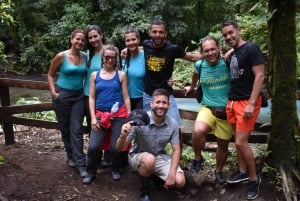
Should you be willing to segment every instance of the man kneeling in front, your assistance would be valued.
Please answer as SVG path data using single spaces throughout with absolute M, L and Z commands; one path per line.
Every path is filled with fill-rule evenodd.
M 157 89 L 153 92 L 151 104 L 151 110 L 147 113 L 142 110 L 135 110 L 130 113 L 130 121 L 122 126 L 121 134 L 117 142 L 117 150 L 121 150 L 130 143 L 132 143 L 131 149 L 129 153 L 129 162 L 133 169 L 138 171 L 141 180 L 140 195 L 139 201 L 150 201 L 150 196 L 149 198 L 151 183 L 151 178 L 159 176 L 158 177 L 165 182 L 163 186 L 166 190 L 173 188 L 183 188 L 186 182 L 183 170 L 179 167 L 180 155 L 179 130 L 176 122 L 173 118 L 166 115 L 169 105 L 169 95 L 167 91 L 163 89 Z M 172 154 L 171 156 L 166 153 L 165 148 L 168 143 L 170 143 L 172 147 Z

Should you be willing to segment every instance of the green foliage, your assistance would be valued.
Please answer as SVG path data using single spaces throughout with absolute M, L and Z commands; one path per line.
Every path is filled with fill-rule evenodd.
M 14 3 L 10 0 L 4 0 L 0 1 L 0 31 L 2 28 L 2 30 L 7 26 L 13 26 L 15 22 L 12 15 L 14 8 Z M 4 39 L 0 38 L 0 64 L 7 64 L 7 56 L 4 51 L 5 46 L 3 42 L 1 40 L 3 40 Z
M 5 160 L 4 155 L 3 157 L 0 153 L 0 165 L 4 163 Z
M 266 163 L 264 163 L 264 167 L 262 168 L 262 172 L 266 174 L 269 174 L 273 178 L 275 178 L 271 180 L 270 183 L 274 185 L 277 191 L 281 192 L 283 190 L 281 182 L 282 180 L 281 174 L 277 171 L 277 169 L 270 166 Z
M 69 48 L 70 44 L 70 35 L 73 30 L 78 28 L 85 29 L 90 19 L 88 16 L 89 11 L 89 7 L 82 7 L 78 4 L 74 4 L 68 5 L 65 6 L 65 15 L 58 20 L 53 20 L 49 26 L 49 33 L 42 33 L 36 32 L 35 37 L 31 37 L 28 35 L 23 37 L 27 42 L 23 43 L 21 47 L 22 51 L 21 56 L 21 67 L 17 69 L 24 72 L 46 72 L 53 56 L 57 53 L 64 50 Z
M 1 0 L 0 3 L 0 19 L 1 23 L 3 23 L 7 25 L 11 25 L 14 24 L 14 20 L 12 15 L 14 4 L 12 1 L 13 0 Z
M 15 116 L 27 118 L 38 119 L 52 121 L 56 121 L 56 116 L 54 111 L 43 111 L 41 112 L 31 112 L 27 113 L 15 114 Z M 16 101 L 16 105 L 36 104 L 41 103 L 37 97 L 33 97 L 30 99 L 29 100 L 22 97 Z
M 192 75 L 194 71 L 194 63 L 190 62 L 180 59 L 176 59 L 174 67 L 173 76 L 174 81 L 175 79 L 174 88 L 182 88 L 188 85 L 190 85 L 192 79 Z

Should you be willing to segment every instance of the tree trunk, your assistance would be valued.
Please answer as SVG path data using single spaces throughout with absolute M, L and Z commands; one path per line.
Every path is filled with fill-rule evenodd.
M 270 159 L 274 166 L 286 174 L 287 182 L 286 182 L 289 189 L 289 193 L 285 193 L 287 200 L 295 200 L 295 190 L 292 178 L 292 173 L 295 168 L 299 170 L 299 157 L 296 139 L 296 135 L 298 135 L 298 122 L 296 102 L 296 91 L 297 87 L 296 70 L 296 61 L 297 57 L 296 50 L 296 25 L 295 21 L 296 7 L 296 0 L 269 0 L 269 12 L 272 13 L 276 8 L 277 10 L 273 15 L 268 24 L 269 34 L 269 63 L 270 70 L 269 75 L 271 78 L 271 86 L 272 104 L 271 117 L 272 127 L 268 146 L 271 152 Z

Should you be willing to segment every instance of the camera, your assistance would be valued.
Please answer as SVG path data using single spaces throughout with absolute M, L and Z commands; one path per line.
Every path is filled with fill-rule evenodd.
M 130 125 L 133 126 L 137 126 L 141 125 L 141 124 L 135 121 L 130 122 Z

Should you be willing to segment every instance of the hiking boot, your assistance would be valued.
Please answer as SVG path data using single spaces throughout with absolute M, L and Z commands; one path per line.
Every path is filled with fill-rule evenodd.
M 215 173 L 216 182 L 221 185 L 225 183 L 225 181 L 222 171 L 221 172 L 217 172 L 216 169 L 214 173 Z
M 247 200 L 252 200 L 257 198 L 259 194 L 259 189 L 261 181 L 261 178 L 258 177 L 257 180 L 253 181 L 249 180 L 248 187 L 248 189 L 246 197 Z
M 151 201 L 150 197 L 149 197 L 148 193 L 141 193 L 139 197 L 139 201 Z
M 232 175 L 227 181 L 227 183 L 232 184 L 238 183 L 244 181 L 248 180 L 248 178 L 249 178 L 247 173 L 243 173 L 239 171 L 235 172 L 237 173 L 232 174 Z
M 195 173 L 199 173 L 200 170 L 203 170 L 204 162 L 205 161 L 203 157 L 201 155 L 201 159 L 197 160 L 193 160 L 192 164 L 190 168 L 190 172 L 191 171 Z
M 119 171 L 112 171 L 112 176 L 113 180 L 118 181 L 116 180 L 120 180 L 121 176 Z
M 81 177 L 86 177 L 87 176 L 87 172 L 85 167 L 83 166 L 77 166 L 76 168 L 79 173 Z

